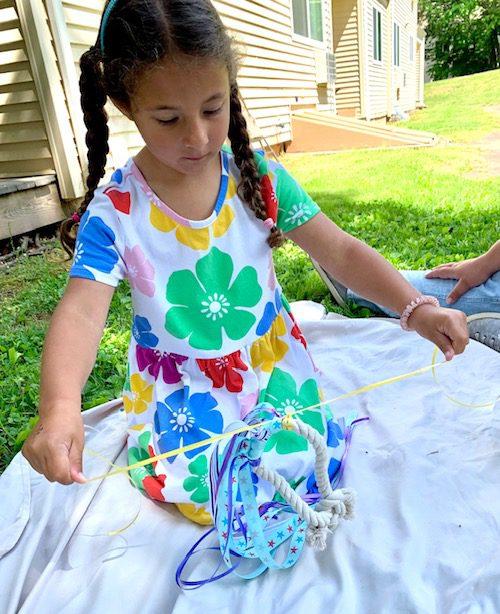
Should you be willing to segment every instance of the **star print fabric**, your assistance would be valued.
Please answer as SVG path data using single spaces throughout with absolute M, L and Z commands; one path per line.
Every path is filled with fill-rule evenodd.
M 320 376 L 275 275 L 267 228 L 238 196 L 239 171 L 230 152 L 220 151 L 221 172 L 219 192 L 212 215 L 204 220 L 189 220 L 176 213 L 153 192 L 132 159 L 114 173 L 108 185 L 98 188 L 80 224 L 70 276 L 94 280 L 114 286 L 127 277 L 131 287 L 133 310 L 126 382 L 123 391 L 123 402 L 128 421 L 129 463 L 198 442 L 225 431 L 232 423 L 242 420 L 259 402 L 270 402 L 280 414 L 318 403 L 321 399 Z M 178 503 L 185 514 L 190 508 L 197 520 L 209 501 L 208 474 L 212 446 L 206 445 L 132 471 L 131 480 L 142 492 L 157 500 Z M 321 210 L 280 164 L 256 154 L 267 210 L 285 233 L 313 218 Z M 267 443 L 264 461 L 297 487 L 306 490 L 306 479 L 314 465 L 314 456 L 305 439 L 290 431 L 279 431 Z M 328 423 L 320 412 L 304 411 L 300 417 L 328 438 Z M 340 460 L 344 447 L 341 433 L 329 447 L 332 459 Z M 260 502 L 274 497 L 269 485 L 255 483 Z

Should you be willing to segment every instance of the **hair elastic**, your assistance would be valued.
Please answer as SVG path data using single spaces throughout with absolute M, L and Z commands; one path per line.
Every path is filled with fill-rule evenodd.
M 75 211 L 72 215 L 71 219 L 76 223 L 79 223 L 81 219 L 80 215 L 76 212 Z
M 102 53 L 104 53 L 104 35 L 106 26 L 110 16 L 111 12 L 118 0 L 110 0 L 110 1 L 105 10 L 102 19 L 100 33 L 100 45 Z
M 418 306 L 425 304 L 430 304 L 436 307 L 440 306 L 438 299 L 432 296 L 427 295 L 423 295 L 416 298 L 409 303 L 405 308 L 402 313 L 400 317 L 400 325 L 403 330 L 409 331 L 408 320 L 411 315 Z

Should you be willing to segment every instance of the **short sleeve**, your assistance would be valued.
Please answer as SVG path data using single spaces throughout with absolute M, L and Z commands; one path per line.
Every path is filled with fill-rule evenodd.
M 69 272 L 69 277 L 83 278 L 98 281 L 116 287 L 120 281 L 126 277 L 126 266 L 123 259 L 124 248 L 123 244 L 122 229 L 114 208 L 108 197 L 99 190 L 95 195 L 81 219 L 77 235 L 73 263 Z
M 278 203 L 277 227 L 281 229 L 284 233 L 288 232 L 300 226 L 309 220 L 321 211 L 318 205 L 291 175 L 287 172 L 283 166 L 270 160 L 269 163 L 269 171 Z

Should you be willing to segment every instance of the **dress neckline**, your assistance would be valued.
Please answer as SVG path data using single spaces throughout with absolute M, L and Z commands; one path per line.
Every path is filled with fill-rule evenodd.
M 220 157 L 221 173 L 219 189 L 214 208 L 210 216 L 201 220 L 192 220 L 182 216 L 171 208 L 156 194 L 148 183 L 132 157 L 129 160 L 129 166 L 132 174 L 138 182 L 143 191 L 153 204 L 176 222 L 184 226 L 195 228 L 202 228 L 211 225 L 217 217 L 221 209 L 227 195 L 228 179 L 228 153 L 222 150 L 219 153 Z

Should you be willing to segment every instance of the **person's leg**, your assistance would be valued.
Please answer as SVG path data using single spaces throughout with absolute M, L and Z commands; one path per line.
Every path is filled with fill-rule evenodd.
M 427 279 L 425 275 L 426 271 L 401 271 L 404 277 L 418 290 L 424 294 L 435 296 L 443 307 L 449 307 L 461 310 L 468 315 L 486 312 L 500 312 L 500 271 L 496 273 L 483 284 L 471 289 L 451 305 L 446 303 L 446 298 L 456 284 L 456 280 L 442 279 Z M 379 305 L 374 304 L 349 290 L 347 290 L 347 298 L 362 306 L 366 306 L 377 313 L 383 313 L 392 317 L 397 317 L 397 314 Z

